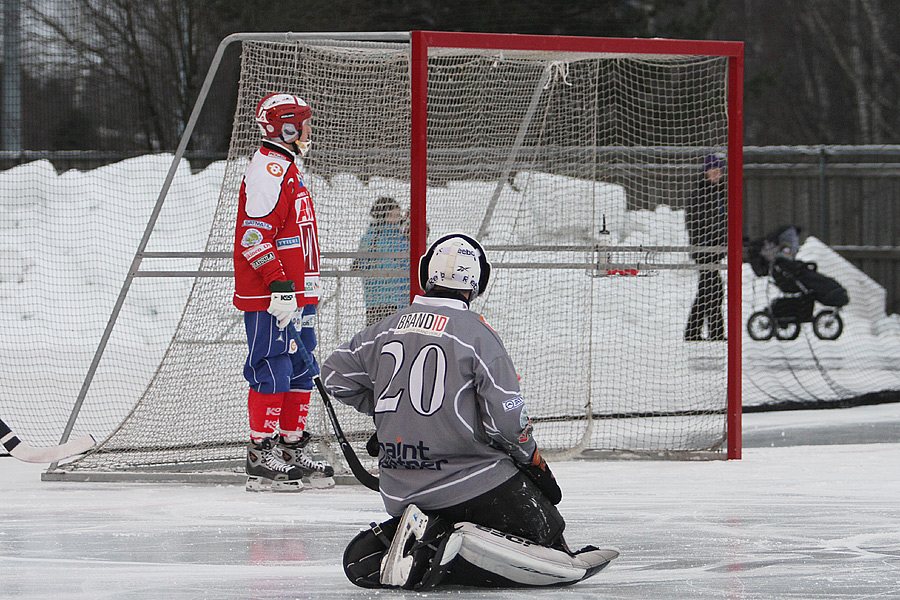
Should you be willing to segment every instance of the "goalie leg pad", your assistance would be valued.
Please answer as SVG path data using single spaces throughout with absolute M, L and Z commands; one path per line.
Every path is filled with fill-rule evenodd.
M 399 522 L 398 517 L 379 524 L 372 523 L 370 528 L 362 531 L 349 543 L 343 555 L 343 565 L 346 576 L 355 585 L 366 588 L 383 588 L 380 579 L 380 570 L 383 557 L 389 549 Z
M 526 539 L 476 524 L 463 522 L 456 525 L 453 535 L 461 539 L 458 551 L 458 557 L 486 572 L 497 576 L 512 586 L 539 587 L 569 585 L 590 577 L 600 571 L 619 555 L 618 550 L 589 547 L 573 555 L 563 551 L 536 544 Z

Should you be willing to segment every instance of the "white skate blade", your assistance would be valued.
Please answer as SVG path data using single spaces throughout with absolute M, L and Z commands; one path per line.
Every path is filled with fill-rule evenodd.
M 246 491 L 257 492 L 292 493 L 303 491 L 304 486 L 300 480 L 288 481 L 276 481 L 264 478 L 253 476 L 249 476 L 247 480 L 246 487 Z
M 408 581 L 414 560 L 413 556 L 406 554 L 406 547 L 411 538 L 420 539 L 424 533 L 428 523 L 428 517 L 412 503 L 405 509 L 389 549 L 382 559 L 380 574 L 380 580 L 383 585 L 401 587 L 405 585 Z
M 303 477 L 302 480 L 304 488 L 319 489 L 329 489 L 335 487 L 335 480 L 331 477 Z

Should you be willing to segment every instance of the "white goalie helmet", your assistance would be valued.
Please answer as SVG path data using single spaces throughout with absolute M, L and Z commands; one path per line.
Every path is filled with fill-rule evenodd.
M 451 289 L 472 291 L 472 300 L 485 291 L 490 277 L 491 266 L 481 245 L 474 239 L 462 233 L 452 233 L 435 240 L 420 260 L 419 271 L 420 285 L 425 292 L 437 286 Z

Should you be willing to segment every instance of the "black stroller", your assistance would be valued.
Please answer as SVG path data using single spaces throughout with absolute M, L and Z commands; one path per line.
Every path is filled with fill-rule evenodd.
M 765 341 L 774 337 L 779 340 L 794 340 L 799 336 L 802 323 L 811 323 L 816 337 L 825 340 L 837 340 L 843 332 L 843 323 L 838 310 L 849 302 L 848 291 L 835 280 L 818 272 L 816 263 L 793 259 L 799 247 L 799 229 L 794 227 L 784 227 L 763 239 L 748 243 L 745 247 L 746 255 L 756 276 L 769 276 L 774 284 L 784 295 L 774 299 L 765 309 L 751 313 L 747 323 L 748 333 L 753 340 Z M 816 301 L 828 308 L 814 312 Z

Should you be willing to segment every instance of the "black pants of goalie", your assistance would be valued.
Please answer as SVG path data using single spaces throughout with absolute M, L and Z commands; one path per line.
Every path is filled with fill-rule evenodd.
M 557 508 L 548 501 L 534 484 L 524 474 L 518 473 L 498 487 L 480 496 L 452 507 L 435 511 L 426 511 L 430 519 L 446 522 L 445 531 L 450 532 L 452 523 L 469 522 L 529 540 L 540 545 L 568 552 L 563 536 L 565 523 Z M 379 577 L 381 561 L 397 529 L 401 517 L 396 517 L 361 532 L 347 545 L 343 560 L 345 572 L 350 581 L 362 587 L 377 588 L 382 587 Z M 482 587 L 511 587 L 515 584 L 497 574 L 486 571 L 459 558 L 442 577 L 441 583 L 445 585 L 462 585 Z

